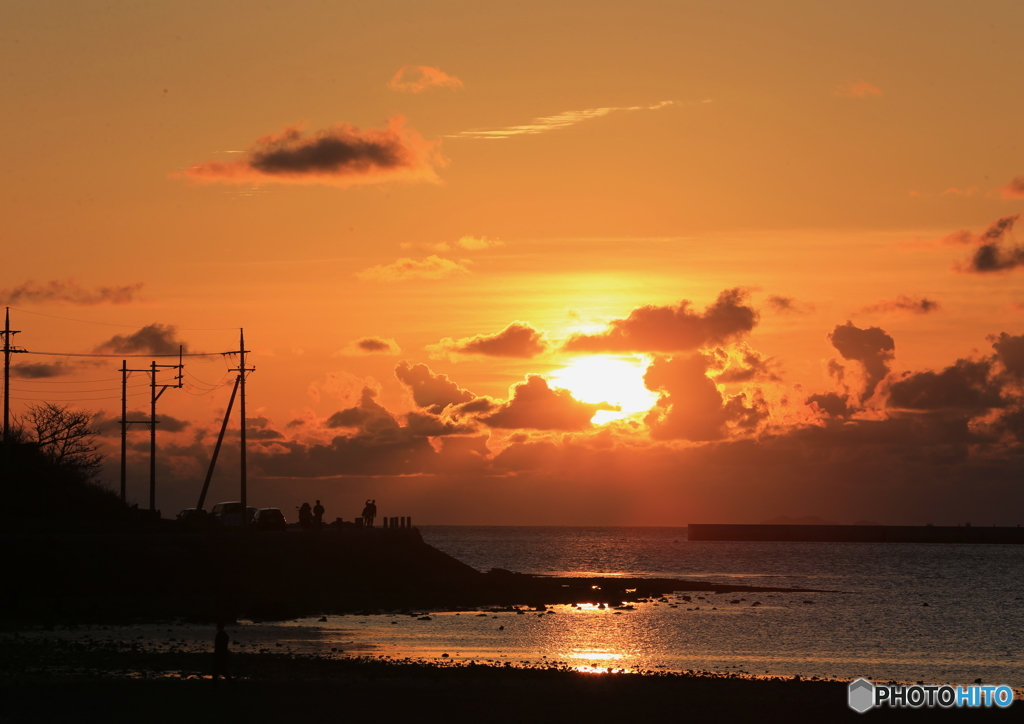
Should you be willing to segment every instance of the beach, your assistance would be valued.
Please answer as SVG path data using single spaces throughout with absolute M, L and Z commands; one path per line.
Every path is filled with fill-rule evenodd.
M 385 661 L 356 657 L 233 652 L 228 660 L 232 681 L 211 682 L 212 638 L 208 652 L 149 650 L 125 642 L 120 645 L 65 645 L 46 638 L 31 638 L 9 632 L 3 636 L 0 669 L 0 721 L 13 723 L 58 721 L 113 722 L 272 722 L 294 720 L 337 721 L 368 718 L 376 721 L 559 722 L 605 722 L 657 718 L 739 719 L 772 722 L 810 716 L 815 721 L 1013 721 L 1019 714 L 1019 701 L 1008 709 L 874 709 L 861 718 L 847 706 L 847 682 L 700 673 L 678 674 L 595 674 L 557 668 Z

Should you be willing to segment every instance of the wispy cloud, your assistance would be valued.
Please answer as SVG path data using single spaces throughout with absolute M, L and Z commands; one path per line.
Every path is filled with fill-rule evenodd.
M 395 74 L 388 84 L 389 89 L 404 92 L 420 93 L 433 88 L 461 89 L 464 85 L 460 79 L 449 75 L 437 68 L 418 65 L 405 65 Z
M 470 236 L 464 236 L 454 242 L 424 243 L 404 242 L 399 245 L 403 249 L 420 248 L 440 253 L 455 251 L 477 251 L 504 246 L 504 242 L 498 239 L 491 239 L 485 236 L 478 237 Z
M 385 355 L 395 355 L 400 354 L 401 349 L 393 338 L 371 337 L 365 337 L 354 341 L 348 345 L 343 349 L 337 352 L 332 356 L 356 356 L 380 354 Z
M 395 115 L 383 129 L 361 129 L 348 124 L 339 124 L 307 135 L 300 125 L 286 126 L 281 132 L 260 137 L 242 153 L 240 158 L 230 161 L 210 161 L 191 166 L 184 172 L 170 175 L 205 183 L 252 184 L 270 183 L 321 184 L 346 187 L 354 185 L 395 181 L 438 181 L 434 167 L 445 163 L 438 150 L 439 142 L 428 142 L 413 130 L 405 127 L 405 118 Z
M 80 286 L 73 278 L 40 283 L 30 280 L 16 287 L 0 290 L 0 301 L 10 304 L 18 304 L 24 302 L 47 303 L 66 303 L 82 305 L 111 304 L 126 304 L 136 301 L 143 283 L 109 287 L 101 286 L 90 290 Z
M 357 273 L 356 276 L 363 280 L 388 282 L 415 279 L 439 279 L 455 275 L 469 273 L 469 260 L 455 261 L 432 255 L 422 261 L 418 261 L 411 258 L 401 258 L 391 264 L 375 266 Z
M 883 93 L 877 86 L 863 80 L 837 85 L 833 90 L 833 95 L 841 97 L 854 98 L 881 97 Z
M 1017 176 L 1000 189 L 1001 193 L 1003 199 L 1024 199 L 1024 176 Z
M 535 135 L 572 126 L 591 119 L 603 117 L 615 112 L 649 110 L 657 110 L 668 107 L 682 105 L 676 101 L 663 101 L 656 104 L 644 106 L 594 108 L 575 111 L 567 111 L 551 116 L 536 118 L 531 123 L 490 130 L 469 130 L 447 136 L 453 138 L 502 139 L 522 135 Z
M 939 310 L 940 306 L 938 302 L 923 297 L 919 298 L 913 298 L 900 294 L 893 300 L 884 300 L 872 305 L 866 306 L 861 310 L 865 313 L 879 313 L 908 312 L 916 314 L 928 314 Z

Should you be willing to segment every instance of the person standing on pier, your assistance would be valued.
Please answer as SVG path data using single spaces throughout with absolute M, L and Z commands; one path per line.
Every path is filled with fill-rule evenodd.
M 362 518 L 366 527 L 373 527 L 374 520 L 377 512 L 375 502 L 375 500 L 367 500 L 364 508 L 362 512 Z
M 320 531 L 322 527 L 323 517 L 325 509 L 320 500 L 317 500 L 313 509 L 314 523 L 314 527 L 316 531 Z

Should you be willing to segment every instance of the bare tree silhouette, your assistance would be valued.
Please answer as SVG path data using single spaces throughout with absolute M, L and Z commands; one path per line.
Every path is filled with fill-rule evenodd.
M 100 446 L 97 440 L 98 430 L 91 426 L 93 412 L 72 409 L 68 406 L 47 402 L 42 404 L 30 406 L 18 421 L 22 439 L 37 446 L 42 455 L 55 464 L 78 471 L 85 479 L 92 480 L 98 473 L 104 457 L 97 452 Z

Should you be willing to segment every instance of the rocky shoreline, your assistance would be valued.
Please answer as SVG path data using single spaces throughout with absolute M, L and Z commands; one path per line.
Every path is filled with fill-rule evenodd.
M 410 608 L 454 609 L 487 605 L 539 606 L 566 603 L 619 603 L 659 597 L 674 591 L 748 592 L 777 591 L 797 592 L 805 589 L 747 587 L 668 579 L 616 578 L 556 578 L 495 570 L 480 572 L 425 543 L 416 528 L 409 529 L 246 534 L 216 533 L 2 536 L 0 542 L 7 554 L 6 589 L 0 596 L 0 621 L 44 624 L 122 622 L 176 618 L 198 621 L 249 619 L 284 620 L 310 614 Z

